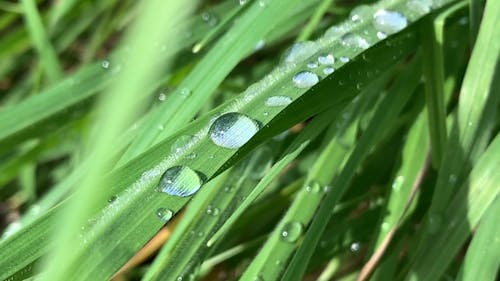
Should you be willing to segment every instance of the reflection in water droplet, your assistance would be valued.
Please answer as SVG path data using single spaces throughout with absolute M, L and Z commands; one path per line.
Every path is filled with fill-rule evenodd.
M 289 105 L 292 101 L 292 99 L 290 97 L 286 96 L 271 96 L 265 101 L 265 105 L 267 106 L 274 107 L 279 107 Z
M 303 71 L 294 75 L 294 76 L 292 80 L 295 86 L 299 88 L 308 88 L 313 86 L 319 82 L 319 77 L 314 73 L 307 71 Z
M 166 193 L 173 196 L 187 197 L 197 192 L 200 188 L 203 183 L 201 178 L 197 172 L 186 166 L 175 166 L 166 170 L 162 176 L 159 183 L 158 190 Z
M 297 241 L 300 237 L 302 235 L 303 229 L 303 225 L 300 223 L 295 221 L 291 221 L 286 223 L 283 227 L 281 231 L 281 239 L 285 241 L 286 242 L 293 243 Z
M 381 9 L 377 11 L 374 15 L 373 22 L 374 27 L 379 31 L 389 35 L 397 32 L 401 30 L 406 27 L 408 23 L 406 17 L 402 14 L 398 12 Z
M 210 139 L 217 145 L 226 148 L 235 149 L 241 147 L 251 139 L 259 130 L 259 124 L 254 120 L 243 114 L 235 112 L 231 112 L 222 115 L 214 121 L 209 130 Z
M 160 208 L 156 211 L 156 215 L 164 222 L 166 222 L 170 220 L 173 216 L 173 212 L 169 209 L 164 208 Z

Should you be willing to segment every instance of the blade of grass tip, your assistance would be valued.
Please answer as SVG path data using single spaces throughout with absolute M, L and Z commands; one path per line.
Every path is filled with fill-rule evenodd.
M 268 186 L 276 179 L 279 175 L 310 143 L 313 140 L 328 126 L 329 122 L 338 114 L 338 110 L 329 110 L 318 115 L 299 135 L 287 149 L 280 158 L 280 160 L 276 162 L 252 191 L 233 213 L 208 241 L 207 246 L 212 246 L 225 234 L 244 212 L 264 190 Z
M 265 35 L 271 31 L 278 20 L 287 16 L 292 7 L 300 1 L 296 0 L 289 1 L 279 0 L 270 2 L 262 1 L 253 1 L 236 23 L 212 48 L 203 58 L 200 62 L 181 83 L 176 91 L 171 94 L 174 98 L 158 107 L 149 114 L 148 120 L 139 133 L 140 137 L 136 138 L 124 154 L 123 158 L 128 159 L 133 157 L 172 134 L 181 126 L 193 118 L 219 84 L 242 58 L 248 54 Z M 206 69 L 211 69 L 211 75 L 206 75 Z M 159 125 L 166 129 L 162 131 L 157 130 Z M 190 96 L 187 100 L 186 95 Z
M 298 42 L 303 41 L 309 39 L 323 17 L 324 15 L 332 4 L 334 0 L 323 0 L 317 8 L 307 24 L 303 29 L 297 39 Z
M 419 55 L 408 65 L 407 70 L 398 79 L 390 92 L 378 106 L 370 123 L 371 124 L 361 137 L 343 168 L 324 199 L 306 233 L 302 243 L 293 257 L 282 279 L 283 280 L 300 280 L 304 275 L 307 268 L 308 262 L 319 240 L 321 234 L 325 228 L 332 214 L 331 210 L 339 200 L 347 188 L 358 167 L 371 149 L 383 135 L 384 131 L 388 128 L 387 124 L 394 121 L 404 105 L 415 89 L 419 81 L 420 75 L 419 65 L 420 61 Z
M 497 197 L 493 203 L 489 207 L 481 219 L 479 226 L 472 239 L 472 241 L 468 248 L 460 271 L 457 280 L 462 281 L 487 280 L 495 280 L 500 266 L 500 240 L 498 236 L 500 233 L 500 224 L 498 224 L 498 214 L 500 214 L 500 198 Z
M 118 76 L 116 81 L 111 87 L 108 94 L 103 97 L 99 104 L 98 120 L 91 144 L 92 149 L 89 158 L 92 164 L 87 174 L 81 183 L 77 197 L 65 211 L 65 215 L 60 222 L 61 228 L 55 237 L 56 246 L 45 266 L 46 273 L 42 276 L 42 280 L 67 280 L 72 278 L 72 266 L 79 261 L 75 256 L 74 241 L 80 228 L 94 211 L 94 202 L 103 196 L 100 190 L 104 187 L 103 174 L 109 167 L 109 160 L 107 156 L 109 150 L 141 105 L 136 99 L 136 94 L 146 87 L 158 74 L 158 70 L 167 62 L 159 62 L 156 57 L 151 55 L 155 53 L 155 42 L 161 41 L 169 45 L 177 45 L 177 40 L 172 36 L 176 34 L 177 23 L 190 13 L 194 3 L 180 3 L 180 1 L 169 1 L 165 3 L 159 0 L 142 3 L 140 16 L 125 40 L 135 51 L 135 55 L 126 59 L 128 64 Z M 111 272 L 104 272 L 105 276 L 110 277 Z M 143 30 L 148 30 L 147 34 Z
M 493 38 L 500 38 L 500 29 L 496 28 L 500 23 L 500 5 L 495 1 L 488 1 L 480 31 L 466 72 L 460 93 L 460 97 L 457 111 L 454 116 L 454 121 L 445 153 L 439 172 L 432 202 L 426 217 L 426 231 L 421 232 L 421 245 L 434 244 L 432 236 L 438 232 L 441 222 L 441 213 L 447 206 L 457 186 L 461 184 L 478 158 L 484 150 L 491 136 L 493 123 L 491 121 L 496 113 L 496 109 L 500 96 L 495 92 L 499 84 L 498 73 L 500 50 L 500 41 Z
M 34 0 L 20 0 L 24 11 L 24 17 L 31 37 L 36 50 L 40 57 L 41 63 L 50 82 L 54 82 L 60 79 L 62 75 L 62 68 L 55 51 L 44 28 L 44 26 Z
M 423 71 L 427 109 L 431 144 L 431 152 L 433 167 L 438 168 L 441 163 L 443 154 L 446 146 L 447 137 L 446 120 L 446 112 L 444 98 L 444 74 L 443 43 L 443 33 L 437 31 L 443 29 L 435 26 L 433 18 L 426 18 L 421 26 L 421 36 L 422 48 L 425 55 L 422 62 L 423 67 Z
M 404 280 L 410 281 L 423 280 L 439 280 L 479 222 L 491 204 L 498 199 L 500 192 L 500 188 L 498 184 L 500 180 L 500 174 L 497 169 L 500 165 L 500 134 L 498 134 L 487 149 L 481 156 L 468 177 L 466 182 L 456 189 L 453 197 L 443 213 L 443 221 L 448 222 L 445 228 L 444 226 L 439 233 L 433 236 L 432 243 L 424 244 L 412 264 L 412 268 Z M 478 42 L 481 36 L 479 35 Z

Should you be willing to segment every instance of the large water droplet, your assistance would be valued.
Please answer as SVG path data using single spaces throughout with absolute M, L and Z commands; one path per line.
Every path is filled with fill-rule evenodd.
M 377 11 L 374 15 L 373 20 L 373 24 L 375 28 L 379 31 L 389 35 L 397 32 L 401 30 L 406 27 L 408 23 L 406 17 L 402 14 L 398 12 L 381 9 Z
M 326 55 L 322 55 L 318 56 L 318 60 L 319 64 L 326 65 L 333 65 L 335 61 L 335 60 L 332 54 L 324 54 Z
M 305 41 L 301 42 L 298 42 L 291 46 L 284 54 L 281 60 L 281 62 L 287 64 L 296 63 L 300 61 L 308 58 L 318 51 L 318 46 L 315 42 L 309 41 Z
M 281 236 L 282 240 L 287 241 L 285 242 L 293 243 L 297 241 L 300 237 L 302 234 L 303 230 L 303 226 L 301 223 L 294 221 L 290 221 L 292 222 L 287 222 L 283 227 L 281 231 Z
M 337 38 L 341 36 L 345 33 L 346 30 L 344 26 L 335 25 L 327 29 L 324 35 L 325 38 L 330 38 L 332 39 Z
M 292 99 L 290 97 L 286 96 L 271 96 L 265 101 L 265 105 L 267 106 L 274 107 L 279 107 L 289 105 L 292 101 Z
M 173 196 L 187 197 L 197 192 L 200 188 L 203 182 L 199 174 L 190 168 L 186 166 L 175 166 L 166 170 L 162 176 L 159 183 L 158 190 Z
M 210 139 L 217 145 L 226 148 L 235 149 L 241 147 L 251 139 L 259 130 L 259 124 L 254 120 L 243 114 L 235 112 L 231 112 L 222 115 L 214 121 L 209 130 Z
M 294 75 L 294 76 L 292 80 L 295 86 L 299 88 L 308 88 L 313 86 L 319 82 L 319 77 L 314 73 L 307 71 L 303 71 Z
M 164 208 L 160 208 L 156 211 L 156 215 L 164 222 L 166 222 L 170 220 L 173 216 L 173 212 L 169 209 Z
M 370 47 L 370 45 L 365 39 L 358 35 L 352 33 L 348 33 L 343 36 L 342 35 L 341 41 L 343 45 L 353 48 L 366 49 Z

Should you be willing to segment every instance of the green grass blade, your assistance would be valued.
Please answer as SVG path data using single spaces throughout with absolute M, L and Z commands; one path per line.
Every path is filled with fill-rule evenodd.
M 468 237 L 471 233 L 471 229 L 475 228 L 481 218 L 485 213 L 490 205 L 497 199 L 500 192 L 498 185 L 500 178 L 498 171 L 500 164 L 500 159 L 498 156 L 500 152 L 500 135 L 497 135 L 489 147 L 483 154 L 470 174 L 466 182 L 457 189 L 453 198 L 444 213 L 443 220 L 442 231 L 435 235 L 432 243 L 425 244 L 424 250 L 419 251 L 416 259 L 410 271 L 405 280 L 439 280 L 440 276 L 444 273 L 450 263 Z M 436 248 L 435 245 L 441 245 Z M 433 257 L 431 260 L 429 256 Z
M 111 87 L 108 94 L 102 98 L 98 110 L 96 131 L 91 142 L 92 147 L 89 158 L 92 164 L 79 186 L 77 199 L 65 208 L 66 216 L 62 217 L 60 224 L 61 228 L 55 237 L 57 244 L 47 262 L 42 280 L 67 280 L 75 277 L 71 267 L 80 262 L 75 257 L 74 240 L 81 228 L 95 211 L 95 201 L 107 200 L 100 191 L 106 186 L 103 176 L 112 163 L 107 153 L 121 133 L 128 125 L 141 106 L 140 102 L 135 101 L 136 93 L 142 90 L 158 76 L 158 72 L 166 62 L 159 61 L 153 55 L 156 48 L 154 43 L 161 38 L 169 44 L 176 45 L 177 41 L 172 39 L 177 35 L 176 26 L 191 11 L 193 4 L 191 3 L 180 5 L 180 3 L 160 6 L 161 1 L 152 1 L 141 7 L 141 13 L 125 42 L 140 54 L 128 59 L 128 64 Z M 109 278 L 113 272 L 109 268 L 113 266 L 110 262 L 108 267 L 99 269 L 99 273 L 89 274 L 86 279 L 102 279 Z M 149 28 L 148 35 L 143 32 L 144 28 Z M 145 75 L 148 79 L 143 79 L 138 73 Z M 181 14 L 176 10 L 183 8 Z M 155 21 L 159 18 L 164 19 L 160 22 Z M 91 272 L 92 267 L 86 268 Z
M 494 200 L 488 208 L 480 221 L 479 226 L 473 237 L 472 241 L 468 248 L 459 276 L 457 280 L 471 281 L 476 280 L 495 280 L 500 266 L 500 240 L 498 236 L 500 232 L 500 226 L 498 223 L 498 214 L 500 214 L 500 201 L 498 197 Z
M 41 62 L 49 81 L 54 82 L 60 79 L 62 75 L 62 69 L 56 53 L 45 30 L 44 30 L 42 21 L 34 0 L 21 0 L 22 5 L 29 32 L 33 42 L 40 57 Z
M 319 6 L 317 8 L 307 24 L 301 32 L 297 39 L 298 42 L 308 40 L 311 36 L 317 26 L 326 12 L 333 2 L 333 0 L 323 0 Z
M 318 210 L 306 233 L 304 240 L 295 254 L 282 279 L 285 280 L 300 280 L 304 274 L 309 260 L 318 242 L 320 234 L 324 231 L 325 227 L 331 216 L 331 210 L 340 199 L 347 188 L 356 170 L 366 155 L 376 143 L 377 139 L 381 138 L 388 122 L 396 118 L 405 103 L 409 98 L 413 91 L 419 81 L 418 59 L 415 59 L 409 67 L 409 68 L 398 81 L 391 93 L 398 93 L 395 95 L 388 95 L 379 106 L 374 116 L 370 126 L 356 145 L 349 158 L 333 184 L 331 190 L 327 194 L 322 204 Z

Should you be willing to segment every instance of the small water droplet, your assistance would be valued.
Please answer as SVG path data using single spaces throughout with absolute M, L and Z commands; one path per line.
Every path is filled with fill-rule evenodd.
M 208 24 L 210 26 L 215 26 L 218 22 L 219 20 L 217 16 L 208 12 L 203 12 L 201 16 L 204 22 Z
M 308 88 L 313 86 L 319 82 L 319 77 L 314 73 L 307 71 L 303 71 L 294 75 L 294 76 L 292 80 L 295 86 L 299 88 Z
M 183 88 L 180 89 L 179 94 L 182 96 L 180 97 L 186 98 L 191 95 L 192 91 L 188 88 L 183 87 Z
M 235 149 L 241 147 L 251 139 L 259 130 L 259 124 L 254 120 L 243 114 L 235 112 L 231 112 L 222 115 L 217 118 L 210 127 L 209 132 L 210 138 L 214 144 L 226 148 Z
M 183 277 L 182 276 L 178 276 L 176 280 L 179 281 L 183 281 Z
M 105 69 L 108 69 L 110 65 L 110 62 L 107 60 L 103 60 L 101 63 L 101 67 Z
M 263 39 L 262 39 L 258 41 L 254 49 L 257 51 L 263 49 L 266 43 L 267 42 Z
M 440 215 L 430 215 L 428 219 L 428 223 L 429 227 L 428 229 L 431 234 L 437 233 L 441 227 L 442 223 L 442 219 Z
M 457 176 L 453 174 L 450 174 L 448 179 L 449 183 L 453 185 L 456 184 L 457 180 Z
M 211 205 L 208 205 L 206 212 L 207 215 L 216 216 L 220 213 L 220 210 L 218 208 Z
M 156 211 L 156 215 L 164 222 L 166 222 L 170 220 L 173 216 L 173 212 L 169 209 L 164 208 L 160 208 Z
M 161 92 L 158 97 L 158 100 L 161 101 L 165 101 L 166 99 L 166 94 L 163 92 Z
M 312 193 L 319 193 L 321 191 L 321 187 L 319 183 L 316 181 L 311 181 L 310 183 L 306 185 L 306 191 Z
M 338 59 L 343 63 L 346 63 L 350 61 L 350 59 L 348 57 L 342 56 Z
M 200 188 L 203 182 L 200 176 L 197 172 L 186 166 L 175 166 L 166 170 L 162 176 L 159 183 L 158 190 L 166 193 L 173 196 L 187 197 L 197 192 Z
M 309 62 L 307 65 L 308 68 L 313 69 L 318 67 L 318 64 L 315 62 Z
M 318 46 L 315 42 L 309 41 L 305 41 L 301 42 L 298 42 L 294 44 L 288 49 L 287 50 L 282 57 L 281 62 L 285 64 L 289 64 L 296 63 L 300 61 L 308 58 L 318 51 Z
M 323 191 L 324 193 L 328 193 L 331 189 L 331 186 L 329 185 L 327 185 L 323 187 Z
M 265 0 L 259 0 L 258 5 L 259 3 L 259 6 L 263 8 L 267 6 L 267 4 Z
M 373 20 L 373 24 L 375 28 L 379 31 L 389 35 L 397 32 L 401 30 L 406 27 L 408 23 L 406 17 L 402 14 L 398 12 L 381 9 L 377 11 L 374 15 Z
M 245 5 L 247 2 L 247 0 L 239 0 L 239 4 L 241 5 Z
M 360 248 L 360 244 L 359 242 L 355 242 L 351 244 L 350 247 L 351 252 L 355 253 L 359 252 Z
M 266 98 L 265 104 L 266 106 L 275 107 L 287 106 L 288 105 L 292 102 L 292 99 L 290 97 L 286 96 L 272 96 L 267 99 Z
M 387 38 L 387 34 L 383 32 L 379 31 L 376 33 L 378 39 L 382 40 Z
M 111 196 L 107 201 L 108 203 L 112 204 L 117 200 L 117 196 L 115 195 Z
M 188 145 L 194 138 L 193 136 L 188 135 L 184 135 L 179 137 L 178 137 L 172 145 L 170 151 L 171 149 L 171 152 L 176 154 L 181 152 L 186 149 Z
M 195 159 L 197 157 L 197 153 L 196 152 L 192 152 L 188 154 L 184 157 L 187 159 Z
M 368 18 L 372 11 L 372 9 L 370 6 L 366 5 L 362 5 L 358 6 L 351 11 L 349 17 L 353 22 L 364 22 L 364 20 Z
M 322 55 L 318 56 L 318 63 L 322 65 L 333 65 L 335 61 L 335 60 L 332 54 L 324 54 L 326 55 Z
M 225 191 L 223 192 L 230 193 L 232 192 L 232 187 L 230 186 L 225 186 L 223 190 Z
M 328 75 L 334 72 L 335 70 L 335 69 L 331 67 L 327 67 L 323 69 L 323 73 L 326 75 Z
M 366 49 L 370 47 L 370 45 L 365 39 L 360 36 L 356 34 L 350 33 L 348 33 L 341 37 L 341 41 L 343 45 L 349 47 L 353 48 Z
M 401 188 L 403 184 L 405 179 L 404 178 L 403 176 L 398 176 L 394 181 L 392 185 L 392 189 L 395 191 L 399 191 Z
M 163 124 L 159 124 L 161 125 L 158 125 L 158 129 L 161 131 L 165 130 L 164 129 L 164 125 Z
M 387 231 L 390 229 L 390 224 L 389 222 L 385 222 L 385 220 L 382 224 L 382 230 Z
M 293 243 L 297 241 L 300 237 L 302 235 L 303 229 L 303 225 L 300 223 L 295 221 L 291 221 L 286 223 L 283 227 L 281 231 L 281 238 L 286 242 Z

